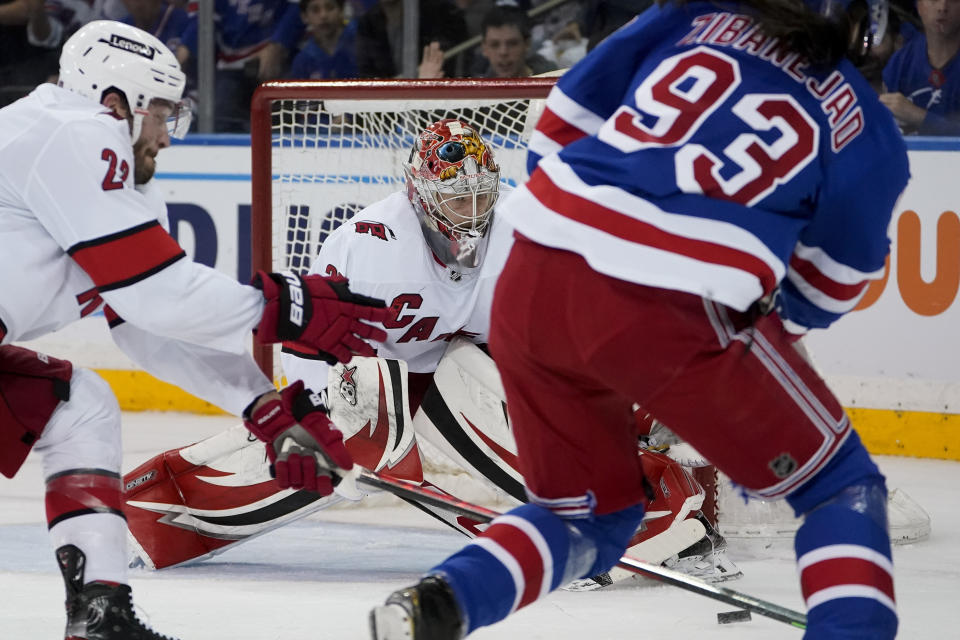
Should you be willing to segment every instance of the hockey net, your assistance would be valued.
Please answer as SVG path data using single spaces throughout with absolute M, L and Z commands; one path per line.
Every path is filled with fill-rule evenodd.
M 254 270 L 307 272 L 327 235 L 363 207 L 405 188 L 401 163 L 407 159 L 416 136 L 429 124 L 444 118 L 458 118 L 473 124 L 493 150 L 504 184 L 515 185 L 525 177 L 525 147 L 554 78 L 475 80 L 395 80 L 284 82 L 267 83 L 258 89 L 252 103 L 252 262 Z M 281 378 L 274 350 L 268 348 L 255 350 L 257 361 L 278 382 Z
M 743 493 L 725 475 L 717 473 L 715 478 L 716 516 L 719 531 L 728 538 L 767 539 L 792 538 L 802 523 L 801 519 L 795 517 L 791 508 L 785 500 L 768 501 L 755 499 L 746 500 Z M 895 487 L 889 489 L 888 502 L 888 521 L 891 539 L 894 544 L 908 544 L 926 539 L 931 531 L 931 520 L 923 507 L 902 490 Z

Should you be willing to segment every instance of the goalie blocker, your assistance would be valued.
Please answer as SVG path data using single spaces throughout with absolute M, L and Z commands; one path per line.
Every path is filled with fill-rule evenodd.
M 410 418 L 406 365 L 402 361 L 356 357 L 347 365 L 331 366 L 326 397 L 333 422 L 343 433 L 346 446 L 356 464 L 392 477 L 419 483 L 424 481 L 418 439 L 468 473 L 473 479 L 499 492 L 512 504 L 520 504 L 525 495 L 499 378 L 493 361 L 471 342 L 455 339 L 448 348 L 414 418 Z M 241 424 L 204 441 L 157 455 L 124 476 L 124 511 L 128 520 L 134 563 L 157 569 L 209 558 L 229 547 L 344 500 L 336 493 L 323 497 L 309 491 L 281 490 L 272 479 L 263 446 Z M 643 549 L 654 547 L 667 558 L 689 545 L 690 526 L 670 528 L 699 514 L 705 491 L 680 465 L 659 453 L 641 451 L 652 497 L 646 520 L 630 543 Z M 476 537 L 486 526 L 423 504 L 414 505 L 469 537 Z M 448 473 L 428 477 L 435 487 L 455 495 L 464 488 Z M 579 588 L 597 587 L 623 576 L 615 574 L 594 583 L 580 583 Z M 674 549 L 670 539 L 677 540 L 681 547 Z

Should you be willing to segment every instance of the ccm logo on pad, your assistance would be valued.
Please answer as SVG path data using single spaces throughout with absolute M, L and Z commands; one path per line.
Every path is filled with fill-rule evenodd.
M 133 489 L 153 479 L 157 474 L 157 470 L 151 470 L 137 478 L 128 481 L 125 485 L 124 490 L 128 492 Z

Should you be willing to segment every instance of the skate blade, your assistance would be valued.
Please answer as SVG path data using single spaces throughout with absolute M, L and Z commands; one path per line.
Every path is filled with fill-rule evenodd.
M 386 604 L 374 608 L 370 613 L 370 619 L 371 636 L 373 640 L 415 640 L 413 620 L 408 611 L 398 604 Z

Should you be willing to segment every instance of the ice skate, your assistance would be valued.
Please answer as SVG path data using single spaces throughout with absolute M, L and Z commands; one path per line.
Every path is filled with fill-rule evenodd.
M 373 640 L 459 640 L 464 637 L 464 624 L 457 604 L 450 586 L 439 576 L 428 576 L 415 585 L 395 592 L 389 596 L 385 604 L 377 607 L 370 612 L 371 631 Z
M 712 583 L 721 582 L 742 577 L 743 573 L 739 568 L 727 555 L 727 540 L 701 515 L 696 518 L 703 523 L 707 533 L 701 540 L 682 551 L 676 556 L 663 563 L 665 567 L 699 578 Z
M 128 585 L 94 581 L 83 585 L 85 554 L 74 545 L 66 545 L 56 550 L 57 560 L 66 583 L 67 598 L 66 602 L 67 620 L 64 640 L 177 640 L 171 637 L 161 635 L 151 630 L 139 621 L 133 609 L 131 590 Z

